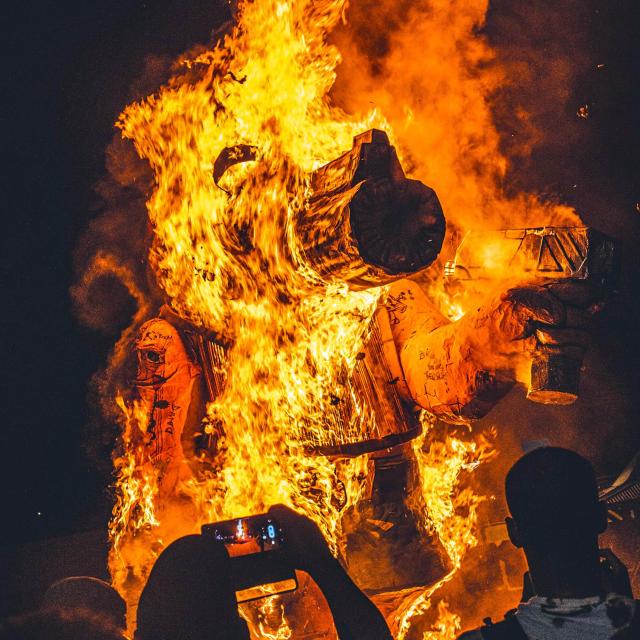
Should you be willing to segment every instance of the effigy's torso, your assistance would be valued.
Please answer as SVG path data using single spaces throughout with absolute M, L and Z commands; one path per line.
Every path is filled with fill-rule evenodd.
M 198 428 L 204 418 L 204 404 L 220 398 L 225 389 L 228 343 L 205 334 L 183 322 L 176 328 L 176 316 L 166 309 L 164 316 L 148 321 L 141 329 L 136 345 L 139 365 L 135 383 L 140 398 L 148 415 L 146 446 L 148 458 L 167 467 L 180 464 L 185 451 L 190 455 L 216 457 L 216 445 L 225 436 L 212 425 L 205 430 Z M 321 429 L 303 426 L 301 444 L 310 455 L 349 457 L 382 451 L 410 441 L 420 434 L 419 409 L 408 398 L 402 370 L 395 349 L 387 310 L 382 304 L 373 318 L 363 350 L 357 355 L 355 365 L 350 372 L 346 367 L 338 373 L 336 386 L 327 397 L 323 407 L 324 422 Z

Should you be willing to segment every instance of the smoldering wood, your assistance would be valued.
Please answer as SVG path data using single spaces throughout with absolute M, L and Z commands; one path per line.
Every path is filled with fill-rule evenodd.
M 346 533 L 346 557 L 351 577 L 358 587 L 371 597 L 379 593 L 383 599 L 401 591 L 419 588 L 423 589 L 443 578 L 450 569 L 446 559 L 446 554 L 435 535 L 423 532 L 412 511 L 400 503 L 388 503 L 378 508 L 370 501 L 365 500 L 352 510 L 344 515 L 343 526 Z
M 337 381 L 333 395 L 323 408 L 323 424 L 320 428 L 308 426 L 304 431 L 304 444 L 308 453 L 332 456 L 356 456 L 389 448 L 411 440 L 420 434 L 421 428 L 414 405 L 403 400 L 400 392 L 399 381 L 389 367 L 377 315 L 372 321 L 369 338 L 352 372 L 347 372 Z
M 420 434 L 421 428 L 414 405 L 402 398 L 401 382 L 389 365 L 377 315 L 372 321 L 369 339 L 355 365 L 353 371 L 343 371 L 337 378 L 332 394 L 325 400 L 322 408 L 323 420 L 320 426 L 310 422 L 302 425 L 303 438 L 302 443 L 308 454 L 349 457 L 386 449 L 411 440 Z M 183 331 L 182 335 L 196 354 L 201 364 L 209 401 L 220 399 L 226 385 L 227 353 L 228 347 L 216 340 L 193 331 Z M 210 425 L 210 432 L 199 437 L 195 446 L 197 451 L 215 455 L 218 443 L 224 434 L 222 424 Z
M 225 147 L 220 153 L 214 162 L 213 171 L 213 178 L 216 185 L 228 194 L 229 192 L 220 185 L 220 180 L 226 171 L 233 165 L 256 160 L 258 152 L 257 147 L 251 145 L 241 144 L 229 147 Z
M 354 138 L 354 144 L 351 150 L 316 171 L 311 178 L 312 195 L 308 207 L 296 217 L 296 231 L 305 258 L 322 277 L 329 280 L 347 282 L 353 289 L 364 289 L 383 285 L 426 268 L 435 260 L 441 248 L 445 231 L 445 219 L 440 203 L 434 191 L 420 182 L 406 178 L 394 149 L 383 131 L 372 129 Z

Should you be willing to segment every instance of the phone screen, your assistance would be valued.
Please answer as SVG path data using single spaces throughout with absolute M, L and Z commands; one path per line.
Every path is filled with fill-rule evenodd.
M 225 545 L 232 561 L 232 569 L 238 602 L 243 602 L 295 590 L 297 586 L 295 571 L 280 561 L 279 554 L 271 553 L 282 548 L 284 541 L 283 531 L 276 520 L 263 514 L 203 525 L 202 530 L 203 535 L 211 535 L 217 540 Z
M 260 516 L 252 516 L 225 521 L 206 526 L 207 532 L 226 545 L 230 556 L 234 557 L 272 551 L 280 549 L 283 543 L 283 537 L 282 530 L 274 519 L 262 515 Z

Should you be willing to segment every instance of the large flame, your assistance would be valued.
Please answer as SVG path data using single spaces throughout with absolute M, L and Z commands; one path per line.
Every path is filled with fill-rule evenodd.
M 217 48 L 181 62 L 170 83 L 145 101 L 128 106 L 118 121 L 124 136 L 132 138 L 139 154 L 150 162 L 157 184 L 147 206 L 156 237 L 149 261 L 174 309 L 185 318 L 232 341 L 224 394 L 207 407 L 207 423 L 220 426 L 225 435 L 223 464 L 219 474 L 185 481 L 181 488 L 194 507 L 188 529 L 207 521 L 264 511 L 272 504 L 285 503 L 314 517 L 334 546 L 340 534 L 338 508 L 332 497 L 338 477 L 346 488 L 347 506 L 359 496 L 363 459 L 339 463 L 303 455 L 300 430 L 322 429 L 322 406 L 339 372 L 354 365 L 381 291 L 352 292 L 345 286 L 327 286 L 302 262 L 292 229 L 293 218 L 307 198 L 309 172 L 348 149 L 355 134 L 384 121 L 374 113 L 357 120 L 330 106 L 327 97 L 339 53 L 325 42 L 326 34 L 340 17 L 344 6 L 339 2 L 259 2 L 242 4 L 235 29 Z M 156 553 L 147 538 L 147 554 L 120 542 L 140 529 L 143 520 L 152 529 L 158 525 L 158 516 L 149 505 L 150 472 L 144 464 L 137 473 L 129 460 L 118 458 L 119 498 L 114 512 L 112 570 L 120 582 L 132 564 L 141 577 Z M 213 163 L 224 148 L 247 143 L 258 147 L 258 161 L 226 185 L 232 197 L 213 183 Z M 159 547 L 179 532 L 168 525 L 152 536 Z M 145 421 L 128 412 L 126 436 L 132 430 L 146 431 Z M 131 445 L 127 455 L 138 459 Z
M 175 503 L 159 504 L 156 479 L 135 438 L 148 428 L 138 406 L 120 402 L 125 420 L 122 449 L 116 460 L 118 496 L 111 525 L 111 568 L 117 588 L 126 593 L 134 589 L 125 576 L 144 578 L 158 552 L 176 536 L 196 530 L 204 522 L 262 512 L 275 503 L 285 503 L 315 519 L 336 552 L 341 541 L 341 513 L 363 494 L 367 462 L 365 457 L 339 461 L 304 453 L 305 434 L 324 428 L 322 409 L 341 371 L 352 369 L 384 290 L 350 291 L 347 286 L 326 283 L 304 262 L 294 230 L 294 219 L 308 201 L 310 172 L 350 149 L 353 136 L 373 126 L 385 129 L 399 145 L 400 154 L 413 163 L 415 176 L 434 186 L 442 197 L 448 219 L 464 229 L 483 218 L 499 222 L 551 210 L 530 197 L 507 198 L 495 187 L 507 168 L 485 97 L 500 79 L 495 71 L 479 74 L 478 67 L 491 53 L 474 31 L 483 20 L 488 2 L 417 2 L 404 29 L 396 35 L 396 52 L 388 58 L 387 76 L 376 85 L 349 67 L 359 61 L 358 52 L 350 51 L 343 70 L 353 82 L 352 108 L 369 96 L 380 108 L 355 117 L 336 107 L 329 97 L 341 55 L 326 39 L 345 13 L 346 0 L 258 0 L 239 3 L 236 27 L 218 44 L 177 61 L 172 79 L 153 96 L 125 108 L 117 124 L 154 171 L 155 187 L 146 204 L 155 237 L 149 260 L 158 282 L 175 312 L 195 325 L 224 338 L 229 344 L 226 389 L 208 408 L 204 427 L 225 433 L 219 468 L 182 480 Z M 459 488 L 460 474 L 484 456 L 487 448 L 468 440 L 448 438 L 444 442 L 415 445 L 422 491 L 415 509 L 421 513 L 425 529 L 438 536 L 451 562 L 450 579 L 475 541 L 473 532 L 480 496 Z M 214 161 L 225 148 L 247 144 L 258 149 L 255 161 L 231 168 L 218 188 L 212 178 Z M 442 582 L 423 593 L 413 594 L 389 621 L 400 639 L 405 636 L 414 617 L 430 606 L 430 598 Z M 432 633 L 453 638 L 460 619 L 440 603 L 440 619 Z M 286 638 L 290 632 L 284 619 L 276 632 L 257 626 L 256 635 Z M 344 486 L 345 501 L 333 500 L 337 485 Z M 275 601 L 265 601 L 268 611 L 280 611 Z M 443 306 L 453 304 L 437 291 Z M 450 316 L 465 311 L 451 307 Z

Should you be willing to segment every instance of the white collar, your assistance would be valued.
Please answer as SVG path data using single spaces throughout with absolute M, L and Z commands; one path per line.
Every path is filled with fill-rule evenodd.
M 558 598 L 542 596 L 533 596 L 526 604 L 532 606 L 537 606 L 544 612 L 556 614 L 572 614 L 582 612 L 588 612 L 595 607 L 603 603 L 604 599 L 600 596 L 593 596 L 582 598 Z

